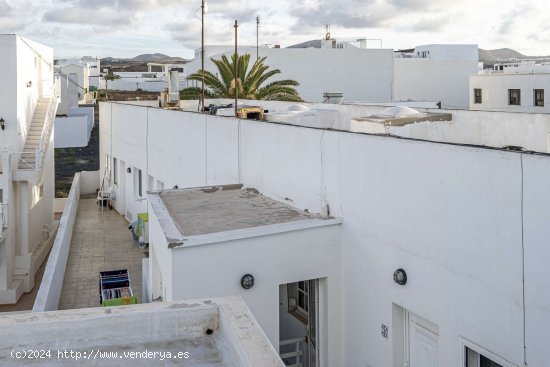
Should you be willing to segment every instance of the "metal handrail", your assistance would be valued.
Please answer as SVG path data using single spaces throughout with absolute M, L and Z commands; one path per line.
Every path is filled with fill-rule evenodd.
M 280 358 L 283 359 L 291 358 L 295 358 L 295 363 L 289 366 L 302 367 L 303 365 L 301 358 L 304 354 L 304 351 L 300 348 L 301 344 L 306 342 L 306 337 L 301 337 L 285 340 L 279 341 L 279 349 L 284 346 L 290 346 L 294 345 L 293 351 L 286 353 L 280 353 Z
M 3 229 L 8 227 L 8 203 L 6 202 L 2 202 L 4 203 L 0 203 L 0 214 L 2 230 Z
M 57 108 L 59 94 L 59 90 L 58 86 L 59 82 L 59 78 L 56 78 L 54 84 L 52 94 L 49 103 L 45 118 L 44 127 L 42 131 L 38 146 L 34 151 L 27 151 L 14 153 L 18 157 L 17 164 L 17 169 L 24 170 L 30 170 L 41 171 L 45 156 L 44 154 L 49 142 Z M 34 158 L 34 162 L 32 162 L 32 158 Z

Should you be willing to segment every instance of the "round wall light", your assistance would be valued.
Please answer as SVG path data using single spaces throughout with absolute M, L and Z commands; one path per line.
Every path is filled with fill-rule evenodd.
M 254 276 L 250 274 L 245 274 L 241 279 L 241 286 L 245 289 L 249 289 L 253 287 L 254 285 Z
M 407 282 L 407 275 L 404 269 L 400 268 L 401 269 L 397 269 L 393 274 L 393 278 L 394 282 L 400 285 L 405 285 Z

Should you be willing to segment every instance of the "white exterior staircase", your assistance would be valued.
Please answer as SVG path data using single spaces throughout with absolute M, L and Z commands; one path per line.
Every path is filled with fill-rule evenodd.
M 36 185 L 41 180 L 42 167 L 45 156 L 50 140 L 52 132 L 59 100 L 58 99 L 58 80 L 53 88 L 54 92 L 51 97 L 44 98 L 40 98 L 37 102 L 31 123 L 26 138 L 25 144 L 22 152 L 14 153 L 15 157 L 15 166 L 13 179 L 16 181 L 28 181 Z
M 19 169 L 35 169 L 37 156 L 36 153 L 39 147 L 46 120 L 50 99 L 42 98 L 38 100 L 33 116 L 32 122 L 29 129 L 23 151 L 17 167 Z

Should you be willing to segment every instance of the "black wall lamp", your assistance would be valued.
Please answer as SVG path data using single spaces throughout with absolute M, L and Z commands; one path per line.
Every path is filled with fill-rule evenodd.
M 407 282 L 407 275 L 404 269 L 400 268 L 401 269 L 397 269 L 393 274 L 393 281 L 399 285 L 405 285 Z
M 253 287 L 254 285 L 254 276 L 250 274 L 245 274 L 241 279 L 241 286 L 245 289 L 249 289 Z
M 128 172 L 126 173 L 131 173 L 131 169 L 129 166 L 126 171 Z
M 1 116 L 0 118 L 0 128 L 3 130 L 5 130 L 5 121 Z
M 30 81 L 25 85 L 29 88 L 32 86 L 32 81 Z

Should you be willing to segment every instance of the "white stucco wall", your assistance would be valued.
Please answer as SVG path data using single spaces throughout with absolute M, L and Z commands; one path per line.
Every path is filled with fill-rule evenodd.
M 443 107 L 452 107 L 467 108 L 469 105 L 468 90 L 468 75 L 478 71 L 478 59 L 472 60 L 442 59 L 420 58 L 396 58 L 394 61 L 395 72 L 394 85 L 394 101 L 401 101 L 413 100 L 418 101 L 441 101 Z
M 494 74 L 474 74 L 469 76 L 469 103 L 470 109 L 477 110 L 500 111 L 538 113 L 546 113 L 550 112 L 550 74 L 541 73 L 531 74 L 519 74 L 498 73 Z M 521 105 L 509 105 L 508 89 L 520 89 L 521 97 Z M 545 90 L 545 102 L 543 107 L 534 106 L 534 89 L 541 89 Z M 482 89 L 482 103 L 478 104 L 474 103 L 474 89 Z
M 526 336 L 527 347 L 527 358 L 530 366 L 543 366 L 547 364 L 549 359 L 548 345 L 550 345 L 550 328 L 546 327 L 550 324 L 550 296 L 548 292 L 542 290 L 548 289 L 550 285 L 548 274 L 548 268 L 546 259 L 550 258 L 550 249 L 547 244 L 550 233 L 549 217 L 547 211 L 550 206 L 550 194 L 545 184 L 550 178 L 550 166 L 548 157 L 523 156 L 524 179 L 523 184 L 523 198 L 525 267 Z
M 343 92 L 345 101 L 360 101 L 383 102 L 392 100 L 393 78 L 393 51 L 389 49 L 316 49 L 260 48 L 259 53 L 260 57 L 267 57 L 266 64 L 273 68 L 280 69 L 281 73 L 271 79 L 292 79 L 297 81 L 301 84 L 297 89 L 302 98 L 307 101 L 323 101 L 323 92 Z M 185 75 L 198 71 L 201 66 L 200 58 L 185 65 Z M 241 47 L 238 52 L 251 54 L 251 66 L 255 59 L 256 47 Z M 205 60 L 205 68 L 215 74 L 217 70 L 208 56 Z M 226 54 L 231 55 L 233 51 L 229 50 Z M 219 58 L 219 54 L 211 57 Z
M 520 146 L 527 150 L 532 150 L 538 152 L 550 152 L 550 146 L 547 139 L 550 132 L 550 114 L 492 112 L 459 110 L 426 110 L 435 113 L 452 113 L 452 121 L 428 122 L 423 122 L 401 126 L 386 126 L 384 132 L 398 136 L 452 143 L 481 145 L 500 148 L 507 146 Z
M 428 52 L 427 58 L 438 60 L 455 60 L 474 61 L 477 63 L 479 58 L 478 51 L 478 46 L 473 44 L 430 44 L 426 45 L 420 45 L 415 47 L 416 56 L 421 56 L 423 52 Z
M 82 116 L 60 117 L 55 118 L 55 148 L 80 147 L 84 147 L 88 145 L 88 119 L 86 115 Z
M 279 336 L 279 285 L 308 279 L 326 278 L 328 299 L 326 319 L 320 320 L 323 329 L 329 332 L 328 343 L 336 346 L 340 344 L 341 302 L 340 285 L 340 254 L 339 225 L 269 235 L 213 244 L 168 250 L 168 260 L 172 263 L 166 268 L 159 262 L 163 276 L 163 280 L 172 286 L 171 298 L 167 297 L 167 301 L 200 297 L 205 294 L 216 296 L 238 295 L 243 298 L 276 350 L 278 350 Z M 246 274 L 252 274 L 255 278 L 255 286 L 247 291 L 240 286 L 240 278 Z M 339 365 L 339 348 L 332 348 L 328 356 L 329 365 Z M 166 240 L 158 243 L 155 238 L 154 247 L 155 253 L 166 252 L 167 247 Z M 151 228 L 152 232 L 161 230 L 156 226 Z M 172 274 L 167 273 L 171 268 Z
M 343 218 L 341 237 L 342 255 L 342 299 L 341 360 L 335 365 L 392 366 L 392 333 L 387 340 L 380 335 L 380 324 L 386 324 L 392 331 L 392 304 L 397 304 L 439 325 L 439 362 L 441 366 L 460 367 L 459 339 L 465 338 L 519 366 L 523 366 L 523 268 L 530 270 L 526 274 L 527 361 L 532 365 L 550 358 L 544 344 L 549 339 L 540 329 L 548 317 L 548 299 L 536 292 L 544 283 L 548 273 L 542 263 L 546 257 L 543 242 L 546 228 L 539 222 L 550 215 L 544 189 L 549 158 L 509 152 L 289 126 L 116 104 L 100 104 L 101 155 L 111 154 L 127 162 L 126 166 L 139 166 L 168 188 L 239 182 L 300 208 L 316 212 L 327 202 L 333 215 Z M 409 273 L 409 283 L 403 288 L 392 282 L 391 275 L 400 266 Z M 127 192 L 126 210 L 143 210 Z M 531 232 L 525 237 L 526 263 L 522 263 L 522 226 Z M 522 222 L 522 179 L 524 183 L 524 218 Z M 333 355 L 340 346 L 329 344 L 329 352 Z M 522 165 L 521 156 L 530 163 Z M 113 129 L 111 142 L 111 116 Z

